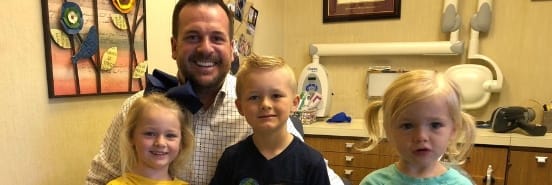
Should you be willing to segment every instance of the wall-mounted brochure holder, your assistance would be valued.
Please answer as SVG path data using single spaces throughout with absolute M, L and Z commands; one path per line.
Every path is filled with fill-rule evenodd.
M 403 73 L 401 72 L 386 72 L 372 71 L 368 71 L 367 74 L 366 84 L 367 86 L 367 96 L 369 99 L 372 98 L 378 98 L 383 96 L 385 91 L 390 84 L 399 76 Z

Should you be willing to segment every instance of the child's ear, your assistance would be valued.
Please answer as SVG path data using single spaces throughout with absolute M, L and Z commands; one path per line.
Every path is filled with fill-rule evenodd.
M 293 100 L 293 106 L 291 111 L 293 112 L 297 111 L 298 105 L 299 105 L 300 97 L 297 95 L 296 94 Z
M 239 101 L 240 99 L 239 98 L 235 100 L 235 106 L 237 107 L 239 114 L 243 116 L 242 109 L 241 105 Z
M 456 125 L 454 125 L 451 132 L 449 139 L 449 141 L 454 142 L 455 139 L 458 133 L 457 132 Z

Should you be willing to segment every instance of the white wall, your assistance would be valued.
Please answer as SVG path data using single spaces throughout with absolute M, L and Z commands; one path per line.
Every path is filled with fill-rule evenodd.
M 43 185 L 82 184 L 93 156 L 98 151 L 100 143 L 112 118 L 127 95 L 112 95 L 85 97 L 48 99 L 47 91 L 46 71 L 41 6 L 40 1 L 3 0 L 0 4 L 3 9 L 0 13 L 0 52 L 1 67 L 0 92 L 0 149 L 0 177 L 2 184 L 25 185 Z M 174 0 L 168 1 L 147 1 L 147 20 L 148 54 L 151 68 L 159 68 L 168 72 L 176 73 L 175 64 L 171 58 L 170 45 L 170 25 Z M 256 2 L 261 15 L 256 39 L 272 43 L 254 45 L 254 49 L 281 55 L 282 46 L 281 35 L 281 22 L 276 21 L 276 25 L 266 25 L 261 19 L 270 19 L 266 15 L 281 17 L 280 8 L 274 10 L 269 7 L 283 7 L 279 0 L 265 0 Z M 271 34 L 276 32 L 279 36 L 274 38 Z

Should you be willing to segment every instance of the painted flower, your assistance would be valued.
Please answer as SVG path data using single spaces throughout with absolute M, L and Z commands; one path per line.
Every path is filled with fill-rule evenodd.
M 66 2 L 62 4 L 61 19 L 60 21 L 63 28 L 66 33 L 72 35 L 76 34 L 80 32 L 83 26 L 83 18 L 81 9 L 78 4 L 71 2 Z
M 135 0 L 112 0 L 112 3 L 118 11 L 124 14 L 126 14 L 130 12 L 133 8 L 135 4 Z

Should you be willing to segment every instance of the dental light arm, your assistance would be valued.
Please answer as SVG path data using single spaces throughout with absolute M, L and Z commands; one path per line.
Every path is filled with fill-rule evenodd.
M 464 42 L 458 40 L 458 34 L 460 25 L 460 18 L 456 11 L 457 0 L 445 0 L 444 2 L 442 26 L 442 31 L 446 33 L 450 33 L 450 37 L 449 41 L 410 42 L 394 42 L 372 43 L 346 43 L 324 44 L 310 44 L 310 55 L 313 56 L 348 56 L 371 55 L 458 55 L 464 53 Z
M 450 42 L 454 42 L 459 40 L 458 39 L 459 29 L 461 25 L 461 19 L 457 11 L 456 4 L 457 6 L 457 0 L 445 0 L 444 5 L 441 23 L 441 31 L 445 33 L 451 33 L 450 38 Z
M 491 17 L 492 11 L 492 0 L 478 0 L 478 12 L 473 15 L 471 19 L 471 28 L 469 45 L 468 54 L 468 59 L 477 59 L 482 60 L 486 62 L 491 65 L 495 72 L 496 76 L 496 80 L 488 80 L 483 83 L 483 88 L 491 92 L 498 92 L 502 89 L 503 81 L 503 76 L 502 72 L 498 66 L 493 60 L 486 56 L 479 54 L 479 32 L 488 32 L 492 21 Z
M 471 28 L 477 31 L 482 32 L 488 32 L 492 21 L 491 17 L 492 11 L 491 3 L 492 5 L 492 0 L 485 0 L 481 1 L 482 0 L 478 1 L 478 12 L 473 15 L 470 22 Z

